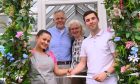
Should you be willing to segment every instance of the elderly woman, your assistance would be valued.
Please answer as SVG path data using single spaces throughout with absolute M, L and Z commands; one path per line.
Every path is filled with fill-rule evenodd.
M 72 46 L 72 59 L 71 68 L 75 68 L 75 66 L 79 63 L 80 59 L 79 57 L 82 41 L 84 40 L 85 36 L 83 35 L 84 33 L 83 32 L 83 28 L 81 22 L 80 22 L 77 20 L 72 20 L 68 23 L 69 33 L 73 39 Z M 85 84 L 86 79 L 80 78 L 72 78 L 72 84 Z M 77 75 L 86 75 L 86 70 L 83 71 Z

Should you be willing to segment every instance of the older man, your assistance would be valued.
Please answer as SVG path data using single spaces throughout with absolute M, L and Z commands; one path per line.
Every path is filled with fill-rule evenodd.
M 68 33 L 68 29 L 65 27 L 66 17 L 64 11 L 60 10 L 56 11 L 53 15 L 53 18 L 55 25 L 54 27 L 48 29 L 49 32 L 51 33 L 52 37 L 49 48 L 49 50 L 53 51 L 54 55 L 55 54 L 57 61 L 57 65 L 58 63 L 59 68 L 70 68 L 71 58 L 71 39 Z M 57 83 L 60 84 L 69 84 L 71 83 L 70 79 L 61 77 L 57 77 Z

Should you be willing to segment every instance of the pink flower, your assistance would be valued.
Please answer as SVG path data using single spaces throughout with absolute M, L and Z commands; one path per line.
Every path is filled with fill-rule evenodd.
M 122 66 L 121 69 L 121 73 L 123 73 L 127 71 L 130 67 L 130 65 L 125 65 L 127 66 Z
M 125 42 L 126 45 L 125 48 L 128 49 L 134 45 L 134 42 L 130 41 Z
M 19 38 L 24 34 L 22 33 L 24 32 L 21 31 L 17 32 L 17 33 L 15 37 Z
M 126 70 L 126 66 L 122 66 L 121 69 L 121 73 L 124 73 Z
M 113 32 L 114 30 L 112 28 L 108 27 L 107 30 L 109 32 Z

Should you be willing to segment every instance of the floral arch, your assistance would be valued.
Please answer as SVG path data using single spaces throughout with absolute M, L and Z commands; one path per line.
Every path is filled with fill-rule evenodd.
M 28 83 L 28 75 L 29 67 L 28 65 L 29 61 L 28 59 L 30 55 L 29 51 L 28 51 L 30 47 L 28 44 L 30 34 L 29 34 L 31 27 L 32 29 L 31 23 L 35 22 L 34 21 L 33 17 L 29 14 L 31 8 L 33 4 L 33 0 L 1 0 L 0 2 L 2 5 L 3 12 L 11 18 L 12 22 L 6 27 L 4 28 L 6 29 L 5 33 L 1 36 L 0 37 L 0 69 L 2 73 L 0 76 L 1 77 L 5 78 L 6 84 L 17 83 L 29 84 Z M 105 1 L 105 5 L 108 16 L 108 21 L 110 22 L 111 28 L 113 28 L 115 32 L 115 36 L 113 40 L 116 44 L 116 50 L 118 54 L 116 58 L 116 64 L 115 68 L 119 78 L 118 84 L 140 84 L 140 55 L 139 47 L 140 43 L 140 1 L 138 0 L 103 0 Z M 111 31 L 111 29 L 108 30 Z
M 5 80 L 6 84 L 12 84 L 14 83 L 19 84 L 21 83 L 28 84 L 28 80 L 29 64 L 29 59 L 28 59 L 30 55 L 29 49 L 30 47 L 28 43 L 30 35 L 30 33 L 29 33 L 32 27 L 31 23 L 35 22 L 34 21 L 34 19 L 30 14 L 30 9 L 33 5 L 33 0 L 0 0 L 0 4 L 2 7 L 2 12 L 7 15 L 11 19 L 11 23 L 7 26 L 5 27 L 5 31 L 0 37 L 0 74 L 0 78 L 5 78 Z
M 105 5 L 108 17 L 108 21 L 115 32 L 115 34 L 114 39 L 112 39 L 116 44 L 116 49 L 117 53 L 115 69 L 119 79 L 118 84 L 140 84 L 140 50 L 139 52 L 140 46 L 140 1 L 138 0 L 105 0 Z M 110 28 L 109 30 L 111 30 Z

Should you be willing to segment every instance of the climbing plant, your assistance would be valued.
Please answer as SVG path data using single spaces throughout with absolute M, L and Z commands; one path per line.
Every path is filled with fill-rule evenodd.
M 1 72 L 0 77 L 5 79 L 6 84 L 20 84 L 20 83 L 24 84 L 28 84 L 29 76 L 29 68 L 30 70 L 29 62 L 29 58 L 30 54 L 29 49 L 30 48 L 29 43 L 30 31 L 32 28 L 31 24 L 34 22 L 34 18 L 30 15 L 30 9 L 33 5 L 33 0 L 0 0 L 0 6 L 2 7 L 1 11 L 8 16 L 11 21 L 10 21 L 9 25 L 8 25 L 4 28 L 5 32 L 0 36 L 0 68 Z
M 107 12 L 108 20 L 109 24 L 110 22 L 110 28 L 114 28 L 112 30 L 116 31 L 115 32 L 115 34 L 114 39 L 112 39 L 115 43 L 116 44 L 116 48 L 117 56 L 115 60 L 116 64 L 115 65 L 115 69 L 118 76 L 118 84 L 140 84 L 140 50 L 139 52 L 140 46 L 140 1 L 138 0 L 104 0 L 105 2 L 105 7 Z

